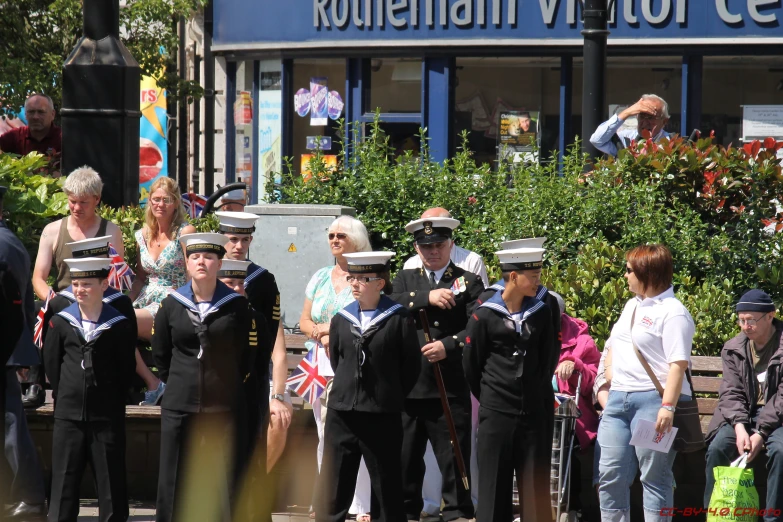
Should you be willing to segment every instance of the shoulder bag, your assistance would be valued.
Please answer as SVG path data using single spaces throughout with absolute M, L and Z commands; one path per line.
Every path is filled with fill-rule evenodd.
M 697 451 L 706 447 L 702 432 L 697 400 L 693 397 L 694 389 L 689 367 L 686 371 L 686 378 L 691 388 L 691 400 L 679 400 L 676 405 L 673 422 L 673 427 L 678 428 L 673 445 L 674 450 L 681 453 L 688 453 Z M 635 344 L 631 336 L 632 345 L 636 355 L 662 399 L 665 391 L 648 363 Z M 632 317 L 631 329 L 635 323 L 635 310 Z

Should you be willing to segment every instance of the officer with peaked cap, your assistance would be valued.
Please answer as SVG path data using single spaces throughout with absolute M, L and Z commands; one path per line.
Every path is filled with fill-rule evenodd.
M 265 316 L 273 347 L 272 363 L 264 367 L 257 366 L 246 384 L 247 390 L 255 386 L 258 392 L 249 396 L 249 419 L 260 418 L 261 422 L 251 422 L 250 440 L 261 440 L 269 444 L 272 459 L 278 457 L 285 444 L 286 431 L 290 425 L 292 409 L 285 387 L 288 372 L 285 339 L 280 314 L 280 293 L 274 274 L 250 261 L 244 281 L 245 295 L 256 310 Z M 242 212 L 215 212 L 220 221 L 219 231 L 228 237 L 225 259 L 246 261 L 252 240 L 258 215 Z M 264 433 L 259 433 L 256 427 L 268 421 L 270 429 L 263 428 Z
M 403 446 L 402 457 L 405 509 L 408 520 L 418 520 L 423 507 L 422 484 L 424 473 L 423 459 L 427 441 L 431 442 L 442 475 L 443 519 L 447 521 L 473 518 L 474 511 L 470 493 L 462 485 L 448 430 L 432 365 L 440 364 L 444 382 L 464 461 L 470 463 L 471 406 L 469 392 L 462 367 L 462 353 L 465 342 L 465 326 L 484 287 L 479 277 L 456 266 L 450 259 L 451 236 L 460 221 L 450 218 L 426 218 L 412 221 L 404 228 L 414 236 L 415 248 L 422 261 L 422 268 L 400 270 L 393 282 L 392 298 L 413 314 L 416 320 L 422 356 L 420 373 L 416 385 L 408 395 L 403 413 Z M 433 342 L 425 343 L 419 312 L 426 309 Z
M 180 240 L 185 250 L 189 282 L 164 298 L 154 323 L 152 342 L 153 356 L 161 378 L 168 386 L 161 403 L 161 443 L 156 518 L 158 522 L 170 521 L 181 508 L 176 504 L 183 500 L 180 488 L 183 482 L 182 474 L 187 467 L 186 458 L 197 459 L 199 454 L 185 454 L 197 416 L 212 426 L 217 426 L 224 430 L 221 435 L 225 445 L 215 450 L 230 446 L 232 429 L 235 422 L 240 384 L 249 376 L 256 353 L 268 353 L 268 334 L 263 316 L 254 311 L 246 299 L 217 280 L 227 241 L 226 236 L 216 233 L 194 233 L 180 236 Z M 228 464 L 226 475 L 214 478 L 218 484 L 231 484 L 233 474 Z M 228 505 L 229 498 L 223 498 L 224 505 Z
M 44 348 L 45 366 L 55 400 L 52 445 L 52 488 L 48 518 L 49 522 L 76 521 L 80 508 L 79 488 L 87 462 L 92 467 L 98 493 L 100 520 L 126 520 L 129 513 L 126 482 L 125 449 L 125 398 L 135 372 L 135 323 L 103 300 L 111 264 L 110 258 L 67 259 L 75 302 L 51 318 Z
M 540 521 L 551 520 L 549 501 L 549 468 L 552 439 L 542 428 L 554 417 L 549 356 L 553 340 L 550 308 L 536 297 L 540 278 L 544 248 L 521 248 L 497 252 L 505 286 L 476 308 L 467 326 L 467 336 L 463 365 L 471 390 L 481 403 L 478 437 L 479 487 L 478 521 L 512 520 L 513 478 L 515 471 L 520 494 L 520 520 Z
M 40 364 L 38 351 L 33 341 L 33 327 L 35 323 L 34 298 L 30 272 L 30 258 L 23 244 L 8 227 L 2 217 L 3 196 L 7 190 L 3 189 L 0 192 L 0 263 L 12 276 L 21 294 L 21 302 L 24 318 L 22 331 L 14 345 L 11 357 L 6 361 L 5 388 L 5 454 L 10 465 L 13 478 L 7 503 L 13 504 L 12 508 L 5 513 L 6 519 L 12 520 L 18 517 L 41 515 L 45 514 L 45 486 L 42 468 L 32 438 L 28 429 L 22 402 L 21 388 L 16 375 L 16 367 L 28 367 Z M 8 340 L 3 332 L 4 342 Z
M 389 262 L 395 252 L 358 252 L 346 254 L 348 278 L 355 300 L 335 315 L 331 322 L 329 355 L 334 374 L 328 402 L 330 412 L 326 420 L 322 476 L 330 478 L 322 481 L 316 516 L 317 522 L 341 522 L 345 520 L 354 494 L 361 457 L 366 462 L 374 495 L 371 510 L 371 519 L 390 522 L 405 522 L 400 459 L 403 438 L 400 414 L 406 397 L 418 379 L 421 358 L 415 322 L 406 308 L 381 292 L 391 292 L 389 277 Z

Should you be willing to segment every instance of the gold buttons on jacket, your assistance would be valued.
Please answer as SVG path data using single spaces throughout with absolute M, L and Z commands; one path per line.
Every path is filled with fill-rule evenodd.
M 434 321 L 433 325 L 436 327 L 439 327 L 439 323 L 438 321 Z
M 412 302 L 410 302 L 409 305 L 410 308 L 413 308 L 414 307 L 414 303 Z
M 410 296 L 413 297 L 415 296 L 415 292 L 411 291 L 413 292 L 410 292 Z

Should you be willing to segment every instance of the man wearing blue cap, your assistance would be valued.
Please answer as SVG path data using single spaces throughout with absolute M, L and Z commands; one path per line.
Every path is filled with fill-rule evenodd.
M 783 398 L 783 348 L 780 341 L 783 334 L 783 323 L 775 317 L 776 308 L 769 295 L 756 288 L 745 293 L 735 307 L 741 332 L 725 344 L 722 351 L 723 375 L 719 393 L 718 404 L 707 432 L 708 443 L 704 505 L 708 507 L 715 483 L 713 469 L 717 466 L 727 466 L 741 454 L 748 453 L 748 461 L 757 473 L 768 474 L 766 508 L 783 509 Z M 764 517 L 765 521 L 779 520 L 771 514 Z M 766 446 L 766 459 L 763 451 Z

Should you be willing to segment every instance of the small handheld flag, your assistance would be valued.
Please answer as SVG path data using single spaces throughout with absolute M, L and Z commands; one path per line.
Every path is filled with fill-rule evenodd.
M 44 318 L 48 308 L 50 300 L 56 295 L 54 291 L 50 288 L 49 294 L 48 294 L 43 306 L 42 306 L 37 315 L 33 336 L 33 340 L 35 344 L 38 348 L 42 348 L 42 334 L 44 322 Z
M 318 355 L 319 347 L 315 346 L 314 348 L 310 349 L 305 357 L 293 371 L 291 375 L 286 382 L 287 387 L 293 391 L 298 395 L 312 404 L 314 404 L 325 390 L 327 382 L 325 377 L 318 373 Z
M 108 278 L 109 284 L 111 287 L 121 292 L 125 290 L 130 290 L 135 276 L 135 274 L 125 261 L 118 253 L 111 243 L 109 243 L 109 256 L 112 263 Z

